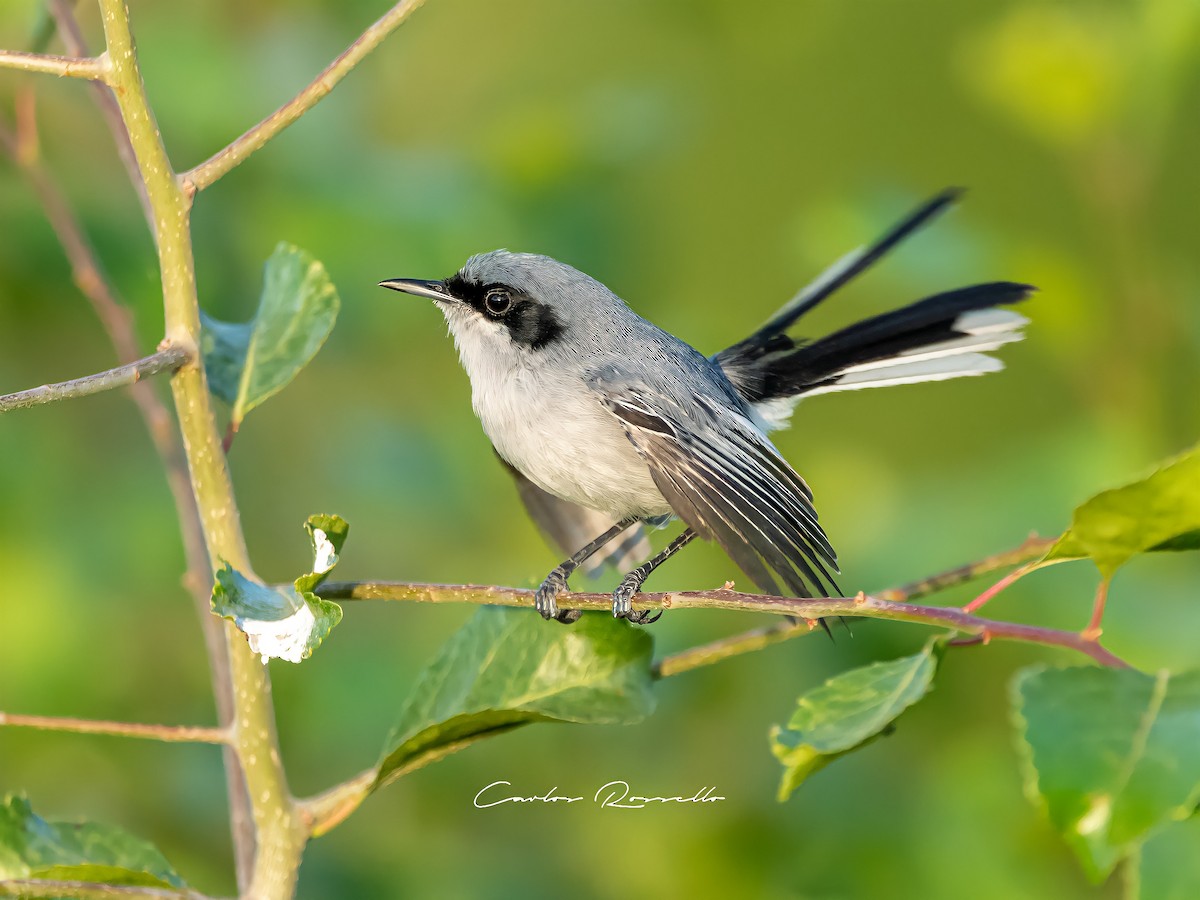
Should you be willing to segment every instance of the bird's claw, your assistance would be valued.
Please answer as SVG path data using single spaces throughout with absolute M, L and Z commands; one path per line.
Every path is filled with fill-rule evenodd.
M 643 610 L 635 610 L 624 616 L 631 624 L 640 625 L 650 625 L 657 621 L 663 614 L 662 610 L 653 611 L 648 609 Z
M 564 624 L 570 624 L 578 620 L 582 611 L 569 609 L 559 610 L 556 600 L 559 595 L 568 591 L 567 574 L 560 566 L 549 574 L 535 593 L 535 606 L 539 614 L 546 620 L 552 619 Z
M 632 599 L 641 588 L 642 580 L 636 572 L 627 575 L 613 592 L 613 614 L 615 618 L 623 618 L 634 624 L 641 625 L 647 625 L 657 621 L 662 614 L 661 610 L 653 613 L 649 610 L 633 610 L 632 605 Z

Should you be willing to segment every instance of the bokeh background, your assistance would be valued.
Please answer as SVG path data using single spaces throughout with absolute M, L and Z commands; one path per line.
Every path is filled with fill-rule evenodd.
M 468 386 L 436 310 L 375 288 L 381 277 L 449 275 L 471 253 L 501 246 L 549 253 L 601 278 L 643 314 L 710 353 L 743 336 L 821 269 L 946 184 L 969 186 L 966 203 L 821 309 L 802 330 L 811 335 L 953 285 L 1005 277 L 1038 284 L 1027 342 L 1005 349 L 1003 376 L 812 399 L 777 443 L 811 483 L 850 590 L 893 586 L 1064 528 L 1073 505 L 1194 443 L 1200 433 L 1200 176 L 1200 20 L 1193 0 L 1068 3 L 939 0 L 760 4 L 432 0 L 310 115 L 196 201 L 196 262 L 204 309 L 232 321 L 253 314 L 263 262 L 280 239 L 323 259 L 342 295 L 343 313 L 325 349 L 287 390 L 248 417 L 230 458 L 252 557 L 262 577 L 289 580 L 307 564 L 306 515 L 338 511 L 353 525 L 339 577 L 534 585 L 558 560 L 534 532 L 470 410 Z M 534 726 L 472 748 L 391 786 L 306 852 L 300 897 L 480 896 L 1055 897 L 1118 896 L 1119 883 L 1091 888 L 1040 812 L 1022 796 L 1006 686 L 1021 665 L 1079 661 L 1047 650 L 1001 643 L 950 653 L 933 694 L 903 718 L 896 734 L 818 773 L 784 806 L 773 799 L 778 772 L 765 738 L 804 690 L 848 667 L 913 651 L 928 633 L 913 625 L 862 622 L 851 637 L 803 639 L 661 684 L 657 715 L 635 728 Z M 113 393 L 4 415 L 0 433 L 0 710 L 174 723 L 213 721 L 206 664 L 193 609 L 178 581 L 183 565 L 169 494 L 133 404 Z M 364 0 L 216 0 L 198 5 L 131 2 L 149 93 L 177 168 L 200 161 L 294 93 L 386 6 Z M 25 790 L 42 815 L 111 821 L 155 841 L 195 887 L 233 892 L 221 766 L 214 749 L 0 730 L 0 791 Z M 312 661 L 272 666 L 282 742 L 294 790 L 309 794 L 372 763 L 415 675 L 471 609 L 356 604 Z M 113 365 L 113 353 L 23 178 L 5 161 L 0 171 L 0 392 L 76 376 Z M 151 242 L 110 140 L 83 83 L 36 80 L 43 154 L 83 218 L 149 352 L 161 335 L 161 304 Z M 1116 577 L 1105 627 L 1111 649 L 1144 667 L 1194 665 L 1200 623 L 1195 556 L 1138 559 Z M 582 804 L 473 810 L 472 795 L 501 778 L 522 792 L 585 794 L 618 777 L 651 794 L 718 788 L 723 804 L 623 812 Z M 994 615 L 1070 628 L 1086 622 L 1096 573 L 1083 563 L 1038 573 L 993 603 Z M 760 624 L 748 613 L 670 613 L 652 630 L 661 654 Z M 703 588 L 742 578 L 716 549 L 696 546 L 650 582 L 658 588 Z M 1 0 L 0 46 L 25 47 L 38 14 L 34 0 Z M 20 75 L 0 71 L 0 106 L 9 120 Z M 94 47 L 100 39 L 96 13 L 85 1 L 79 13 Z

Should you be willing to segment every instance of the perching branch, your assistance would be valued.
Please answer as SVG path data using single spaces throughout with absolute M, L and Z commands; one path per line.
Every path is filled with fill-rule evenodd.
M 424 0 L 401 0 L 383 16 L 369 27 L 340 55 L 335 59 L 300 93 L 207 160 L 181 175 L 180 181 L 189 196 L 207 188 L 249 157 L 320 101 L 366 56 L 422 4 Z
M 86 396 L 133 384 L 144 378 L 164 372 L 174 372 L 188 361 L 188 353 L 182 348 L 168 345 L 151 356 L 99 373 L 60 383 L 44 385 L 0 397 L 0 412 Z
M 1061 647 L 1081 652 L 1103 665 L 1124 668 L 1127 664 L 1084 634 L 982 619 L 955 608 L 916 606 L 905 601 L 951 588 L 996 570 L 1040 559 L 1055 540 L 1031 536 L 1021 546 L 901 587 L 882 591 L 875 597 L 796 599 L 733 592 L 731 584 L 717 591 L 643 594 L 634 599 L 639 607 L 749 609 L 798 617 L 671 654 L 654 663 L 655 678 L 671 677 L 813 632 L 816 618 L 831 616 L 891 619 L 948 628 L 969 637 L 960 643 L 986 643 L 994 638 Z M 417 602 L 490 604 L 512 606 L 533 606 L 533 591 L 489 586 L 382 583 L 327 582 L 318 589 L 322 598 L 342 600 L 403 600 Z M 325 834 L 354 812 L 374 788 L 378 769 L 371 768 L 298 804 L 312 837 Z M 612 598 L 607 594 L 571 593 L 568 599 L 572 608 L 610 610 Z M 452 744 L 445 751 L 459 749 Z
M 8 68 L 28 72 L 52 74 L 62 77 L 72 77 L 93 80 L 104 80 L 109 70 L 108 61 L 104 56 L 88 58 L 78 58 L 16 51 L 0 50 L 0 68 Z
M 723 588 L 719 590 L 697 590 L 637 595 L 635 606 L 652 610 L 746 610 L 812 619 L 844 616 L 931 625 L 981 637 L 983 641 L 1019 641 L 1069 649 L 1088 656 L 1105 666 L 1128 667 L 1128 663 L 1079 633 L 981 618 L 953 607 L 912 605 L 862 594 L 848 598 L 791 599 L 765 594 L 742 594 Z M 345 582 L 323 584 L 319 594 L 330 600 L 403 600 L 441 604 L 485 604 L 533 607 L 534 590 L 475 586 L 471 584 L 407 584 L 387 582 Z M 673 660 L 661 674 L 674 674 L 785 639 L 784 630 L 768 635 L 760 630 L 742 636 L 743 644 L 731 647 L 727 640 L 717 647 L 690 649 L 691 658 Z M 577 610 L 612 610 L 612 599 L 609 594 L 570 594 L 568 602 Z M 796 629 L 809 630 L 804 624 Z
M 174 726 L 59 717 L 13 714 L 0 711 L 0 727 L 24 727 L 43 730 L 147 739 L 168 742 L 227 744 L 231 735 L 227 729 L 198 726 Z
M 1056 542 L 1058 538 L 1043 538 L 1032 535 L 1019 546 L 899 587 L 882 590 L 873 594 L 877 599 L 898 603 L 909 602 L 970 581 L 990 572 L 1038 559 Z M 318 593 L 329 599 L 350 600 L 386 599 L 391 600 L 412 600 L 420 602 L 478 602 L 517 606 L 526 604 L 516 601 L 506 604 L 501 600 L 458 600 L 447 592 L 460 591 L 496 591 L 508 596 L 523 593 L 516 589 L 473 586 L 458 586 L 406 584 L 391 582 L 325 582 Z M 607 595 L 571 594 L 572 598 L 598 597 Z M 670 595 L 639 594 L 639 602 L 646 598 Z M 609 608 L 598 600 L 593 608 Z M 721 593 L 731 593 L 732 582 Z M 433 589 L 437 597 L 432 596 L 429 589 Z

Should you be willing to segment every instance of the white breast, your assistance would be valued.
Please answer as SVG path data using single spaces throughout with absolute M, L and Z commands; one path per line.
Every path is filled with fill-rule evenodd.
M 652 480 L 648 468 L 625 435 L 625 431 L 582 379 L 524 365 L 513 365 L 514 360 L 489 353 L 461 353 L 462 362 L 471 378 L 473 407 L 485 431 L 500 455 L 543 489 L 566 500 L 622 518 L 631 515 L 647 517 L 666 515 L 671 509 Z

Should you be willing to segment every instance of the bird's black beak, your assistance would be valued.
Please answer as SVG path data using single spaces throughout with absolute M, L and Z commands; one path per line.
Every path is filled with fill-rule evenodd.
M 416 296 L 443 302 L 452 302 L 456 299 L 451 295 L 444 282 L 440 280 L 426 280 L 397 278 L 379 282 L 379 286 Z

